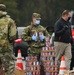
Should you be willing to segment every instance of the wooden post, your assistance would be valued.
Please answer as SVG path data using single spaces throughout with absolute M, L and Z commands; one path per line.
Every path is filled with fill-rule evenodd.
M 15 69 L 13 73 L 13 75 L 25 75 L 25 71 L 23 70 L 19 70 Z

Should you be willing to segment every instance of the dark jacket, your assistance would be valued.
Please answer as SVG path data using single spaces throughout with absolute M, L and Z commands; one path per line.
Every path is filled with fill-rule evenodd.
M 71 29 L 71 25 L 70 25 L 69 21 L 65 21 L 64 19 L 60 18 L 55 24 L 54 30 L 55 34 L 55 38 L 54 41 L 58 42 L 71 43 L 72 39 Z
M 21 51 L 21 55 L 25 58 L 28 54 L 28 47 L 29 47 L 27 42 L 22 42 L 20 43 L 15 43 L 14 46 L 13 50 L 15 54 L 15 57 L 17 57 L 18 53 L 19 48 Z

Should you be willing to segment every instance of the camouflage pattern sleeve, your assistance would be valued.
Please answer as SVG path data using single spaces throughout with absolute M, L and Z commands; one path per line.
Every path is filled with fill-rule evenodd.
M 30 29 L 28 25 L 23 31 L 22 33 L 22 37 L 23 41 L 28 41 L 26 42 L 31 41 Z
M 14 41 L 12 40 L 16 39 L 16 27 L 15 23 L 11 18 L 9 21 L 9 27 L 8 32 L 9 30 L 8 34 L 9 32 L 9 40 Z

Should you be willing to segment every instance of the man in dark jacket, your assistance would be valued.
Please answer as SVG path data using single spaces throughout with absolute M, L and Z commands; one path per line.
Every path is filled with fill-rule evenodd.
M 71 14 L 69 10 L 64 10 L 61 17 L 55 24 L 54 30 L 55 34 L 55 39 L 54 43 L 55 51 L 55 59 L 58 63 L 58 66 L 60 66 L 61 57 L 64 55 L 65 56 L 66 68 L 68 71 L 70 69 L 70 65 L 72 56 L 71 51 L 71 39 L 72 41 L 71 30 L 69 20 L 71 16 Z

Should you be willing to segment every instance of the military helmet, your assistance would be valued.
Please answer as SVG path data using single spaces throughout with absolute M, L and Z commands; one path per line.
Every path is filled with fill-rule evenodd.
M 0 10 L 5 11 L 6 10 L 6 6 L 4 4 L 0 4 Z
M 41 19 L 41 15 L 37 13 L 33 13 L 32 17 L 36 18 L 37 19 Z

